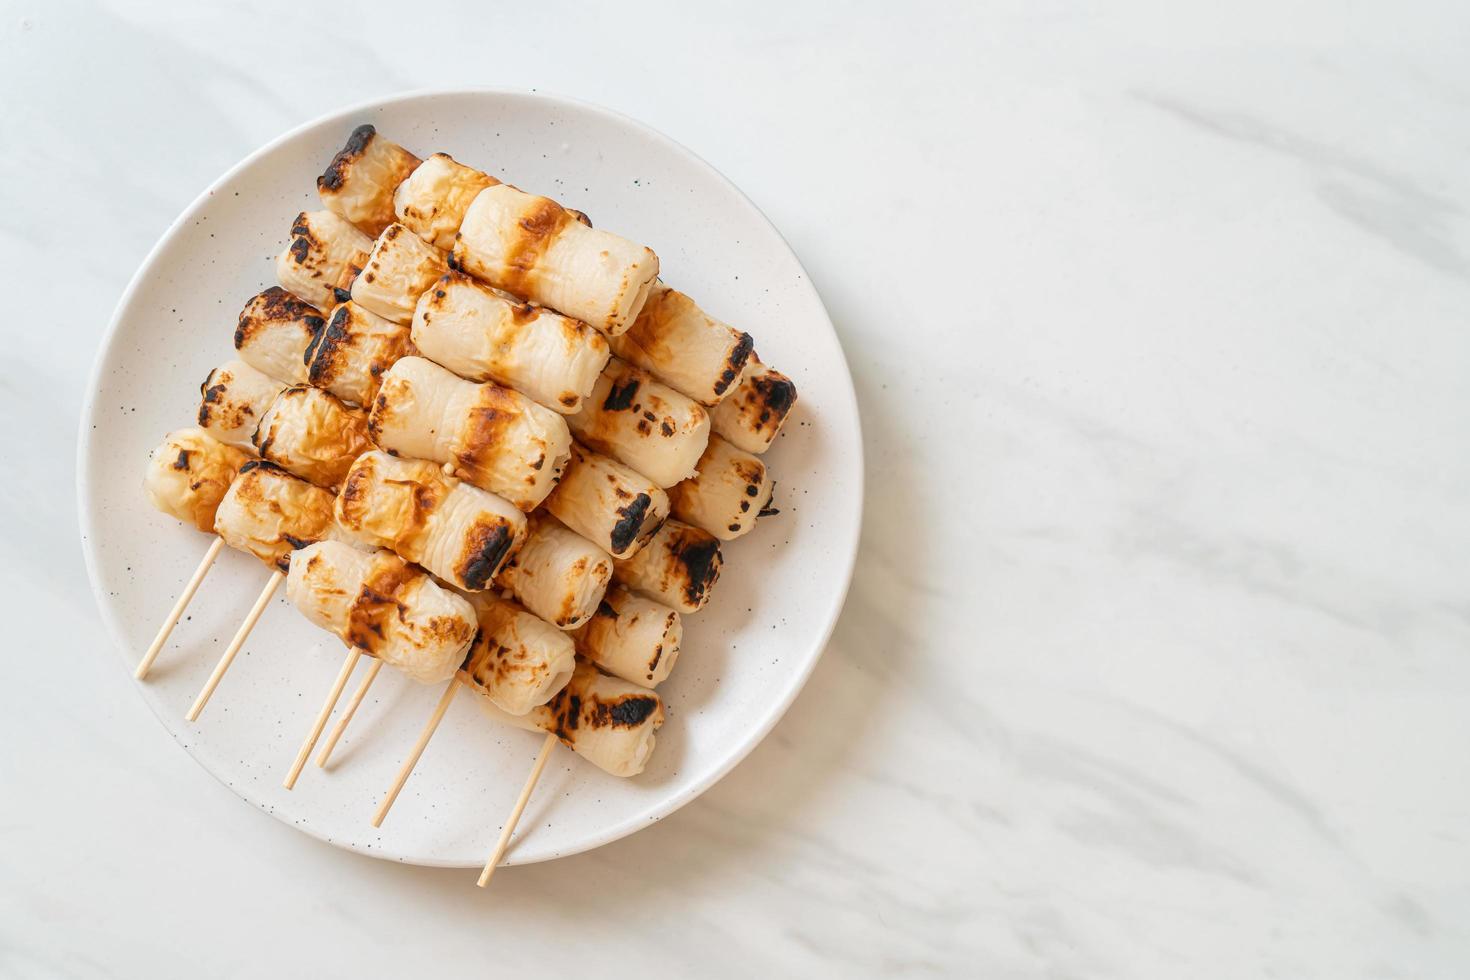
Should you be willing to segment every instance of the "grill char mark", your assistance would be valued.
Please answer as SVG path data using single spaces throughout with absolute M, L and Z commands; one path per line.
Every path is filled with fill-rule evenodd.
M 618 509 L 619 519 L 612 529 L 609 542 L 614 553 L 622 553 L 636 540 L 651 507 L 652 500 L 649 494 L 641 492 L 630 503 Z
M 476 527 L 469 553 L 461 567 L 460 574 L 468 587 L 473 590 L 485 589 L 506 559 L 514 542 L 514 536 L 510 528 L 503 522 L 492 527 L 481 525 Z
M 340 189 L 352 164 L 362 157 L 376 134 L 376 128 L 370 124 L 363 124 L 354 129 L 343 148 L 335 155 L 317 182 L 319 190 L 335 191 Z

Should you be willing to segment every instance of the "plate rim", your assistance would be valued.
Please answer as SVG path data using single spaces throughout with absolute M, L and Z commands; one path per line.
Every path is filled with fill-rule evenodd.
M 207 185 L 164 230 L 146 254 L 121 293 L 99 343 L 87 379 L 78 430 L 76 472 L 79 529 L 85 566 L 95 605 L 115 648 L 126 658 L 130 650 L 124 631 L 104 599 L 95 552 L 90 463 L 93 423 L 105 364 L 109 362 L 123 316 L 146 279 L 152 274 L 166 246 L 221 188 L 239 173 L 305 131 L 402 102 L 467 96 L 525 98 L 606 116 L 657 141 L 668 151 L 691 159 L 731 191 L 770 229 L 800 273 L 804 289 L 820 310 L 841 361 L 846 405 L 841 408 L 854 425 L 854 507 L 850 526 L 844 535 L 842 582 L 824 616 L 814 654 L 790 676 L 784 690 L 736 748 L 701 779 L 653 805 L 585 838 L 575 847 L 518 861 L 515 847 L 507 854 L 502 866 L 527 865 L 585 853 L 628 836 L 675 813 L 713 787 L 753 752 L 779 723 L 803 689 L 825 653 L 849 595 L 862 533 L 865 495 L 865 459 L 861 416 L 850 366 L 840 336 L 810 275 L 781 231 L 755 202 L 723 173 L 691 149 L 649 125 L 623 113 L 591 101 L 538 89 L 503 86 L 455 86 L 418 88 L 359 101 L 323 112 L 272 138 L 239 160 Z M 335 847 L 389 862 L 428 867 L 470 867 L 458 861 L 411 860 L 379 848 L 365 849 L 347 840 L 327 837 L 311 824 L 299 825 L 273 810 L 265 809 L 275 820 Z M 254 810 L 263 809 L 185 748 L 191 760 Z M 140 681 L 129 685 L 171 737 L 173 731 L 153 701 L 143 695 Z

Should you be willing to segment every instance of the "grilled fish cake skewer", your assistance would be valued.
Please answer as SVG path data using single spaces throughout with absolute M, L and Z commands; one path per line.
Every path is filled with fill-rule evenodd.
M 215 531 L 226 544 L 257 557 L 273 570 L 271 576 L 251 610 L 226 649 L 186 716 L 191 722 L 197 719 L 248 637 L 270 599 L 283 582 L 292 551 L 325 539 L 356 543 L 352 537 L 337 526 L 332 514 L 333 495 L 269 462 L 256 460 L 243 465 L 216 510 Z
M 708 532 L 670 518 L 646 546 L 630 559 L 615 562 L 614 579 L 633 590 L 685 613 L 696 613 L 707 603 L 722 568 L 722 557 L 718 540 Z
M 516 603 L 484 591 L 468 596 L 477 611 L 479 633 L 458 677 L 509 714 L 522 714 L 548 701 L 567 683 L 573 672 L 575 649 L 572 638 Z
M 287 582 L 287 597 L 311 622 L 339 636 L 344 642 L 395 667 L 420 683 L 431 684 L 448 680 L 462 664 L 476 633 L 474 609 L 465 598 L 435 583 L 429 575 L 386 549 L 362 550 L 334 540 L 322 540 L 292 554 Z
M 452 465 L 459 478 L 498 495 L 525 511 L 535 509 L 552 489 L 570 454 L 570 435 L 564 418 L 521 394 L 495 385 L 472 383 L 421 357 L 404 357 L 385 373 L 370 416 L 370 430 L 374 443 L 389 452 Z
M 335 155 L 317 181 L 318 194 L 327 208 L 354 225 L 368 236 L 375 237 L 395 220 L 393 201 L 396 189 L 420 163 L 419 159 L 401 146 L 379 135 L 372 125 L 362 125 L 354 129 L 343 148 Z
M 270 377 L 292 384 L 301 384 L 309 381 L 307 352 L 327 323 L 321 310 L 283 288 L 276 286 L 265 290 L 250 299 L 240 313 L 234 337 L 234 344 L 240 359 Z
M 750 531 L 759 517 L 774 513 L 770 506 L 774 485 L 769 469 L 760 457 L 737 448 L 718 435 L 713 435 L 699 463 L 697 474 L 669 491 L 673 515 L 680 520 L 698 527 L 723 540 L 733 540 Z
M 306 380 L 311 384 L 325 389 L 349 403 L 369 409 L 380 386 L 382 375 L 401 358 L 417 354 L 408 327 L 379 316 L 349 300 L 336 307 L 322 330 L 303 354 L 308 363 Z
M 385 229 L 375 242 L 361 273 L 354 279 L 351 288 L 351 299 L 359 305 L 393 322 L 407 324 L 411 321 L 420 296 L 448 271 L 447 258 L 444 253 L 425 243 L 401 224 L 394 223 Z
M 427 243 L 447 252 L 452 248 L 466 211 L 480 191 L 500 183 L 497 179 L 458 162 L 445 153 L 435 153 L 421 162 L 406 179 L 399 184 L 394 193 L 394 209 L 397 220 L 411 230 Z
M 559 629 L 568 630 L 578 627 L 594 614 L 613 575 L 613 560 L 604 552 L 548 515 L 538 512 L 530 516 L 530 527 L 525 543 L 497 577 L 497 584 L 507 589 L 528 609 Z
M 440 466 L 428 461 L 396 458 L 378 450 L 362 454 L 352 465 L 334 506 L 338 523 L 373 544 L 391 549 L 463 590 L 485 590 L 510 557 L 520 548 L 527 535 L 527 519 L 521 511 L 493 494 L 445 475 Z
M 615 458 L 662 487 L 670 487 L 694 475 L 699 458 L 706 448 L 710 429 L 709 414 L 701 405 L 654 379 L 652 375 L 617 358 L 611 358 L 580 413 L 566 420 L 574 435 L 587 447 Z
M 658 274 L 659 262 L 652 250 L 611 233 L 587 226 L 554 200 L 529 194 L 501 183 L 481 190 L 467 209 L 454 244 L 454 258 L 460 268 L 495 287 L 577 319 L 613 337 L 626 331 L 634 323 Z
M 643 686 L 654 688 L 668 678 L 679 656 L 682 640 L 682 622 L 677 610 L 616 584 L 608 589 L 595 615 L 573 634 L 578 653 L 606 672 Z
M 364 233 L 343 218 L 329 210 L 301 211 L 291 225 L 288 244 L 276 259 L 277 280 L 286 290 L 323 311 L 348 298 L 351 284 L 366 263 L 374 238 Z
M 608 343 L 600 333 L 583 323 L 547 309 L 516 301 L 458 271 L 450 271 L 419 297 L 412 319 L 413 342 L 423 354 L 463 377 L 476 381 L 493 381 L 516 389 L 561 414 L 576 414 L 610 357 Z
M 689 296 L 656 282 L 636 321 L 628 331 L 608 340 L 615 355 L 654 374 L 659 380 L 706 407 L 717 405 L 741 375 L 753 347 L 752 337 L 710 317 Z
M 223 547 L 224 539 L 213 535 L 215 515 L 220 502 L 241 466 L 251 458 L 250 454 L 217 441 L 202 429 L 193 428 L 171 432 L 151 454 L 144 484 L 149 500 L 157 509 L 213 536 L 213 541 L 185 586 L 135 670 L 135 678 L 144 679 Z
M 738 449 L 761 455 L 768 449 L 779 433 L 797 399 L 796 387 L 790 378 L 762 363 L 753 353 L 749 359 L 738 383 L 712 411 L 713 429 Z
M 570 528 L 616 558 L 629 558 L 649 540 L 670 513 L 670 499 L 665 491 L 633 469 L 609 457 L 593 452 L 574 442 L 569 460 L 555 489 L 545 501 L 545 509 Z

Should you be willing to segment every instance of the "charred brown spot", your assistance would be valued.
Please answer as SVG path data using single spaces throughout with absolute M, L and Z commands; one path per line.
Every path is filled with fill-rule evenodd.
M 295 479 L 289 472 L 277 464 L 265 460 L 253 459 L 244 463 L 239 470 L 239 476 L 258 470 L 287 478 Z
M 301 317 L 319 315 L 315 308 L 280 286 L 273 286 L 264 290 L 255 297 L 252 302 L 263 314 L 272 318 L 289 319 L 296 319 Z
M 574 731 L 579 727 L 581 708 L 581 700 L 578 695 L 569 693 L 566 698 L 566 717 L 562 726 L 568 731 Z
M 780 510 L 774 506 L 774 498 L 776 483 L 771 483 L 771 492 L 766 503 L 758 513 L 756 517 L 761 518 L 779 514 Z
M 474 476 L 472 483 L 489 478 L 493 472 L 493 462 L 504 448 L 509 430 L 521 417 L 520 407 L 511 393 L 495 386 L 484 386 L 481 390 L 480 402 L 469 411 L 463 427 L 461 447 L 455 454 L 455 464 Z
M 377 132 L 371 124 L 365 124 L 354 129 L 343 148 L 335 155 L 322 175 L 318 177 L 317 185 L 320 190 L 336 191 L 340 189 L 351 165 L 363 155 Z
M 540 314 L 539 308 L 529 303 L 521 303 L 512 306 L 511 311 L 512 322 L 519 326 L 535 320 Z
M 648 695 L 630 695 L 613 702 L 596 701 L 593 706 L 591 722 L 598 727 L 618 727 L 635 728 L 644 723 L 658 707 L 658 700 L 656 696 Z
M 750 379 L 764 409 L 761 420 L 763 423 L 769 420 L 770 413 L 774 413 L 779 417 L 784 417 L 796 400 L 796 389 L 794 383 L 785 376 L 773 371 Z
M 189 468 L 190 451 L 181 448 L 177 457 L 171 467 L 177 470 L 187 471 Z
M 269 288 L 254 296 L 245 306 L 238 317 L 234 340 L 236 348 L 241 349 L 257 333 L 271 324 L 294 323 L 308 334 L 310 343 L 323 327 L 324 321 L 317 309 L 284 289 L 278 286 Z
M 307 345 L 303 353 L 303 363 L 309 367 L 326 332 L 326 328 L 316 334 Z M 338 310 L 327 324 L 327 330 L 336 320 L 338 316 L 346 311 Z
M 700 604 L 719 575 L 721 564 L 719 541 L 712 536 L 690 528 L 673 549 L 673 558 L 684 570 L 684 595 L 689 604 L 693 606 Z
M 352 645 L 374 654 L 381 649 L 385 633 L 385 626 L 393 617 L 402 618 L 406 610 L 397 597 L 409 583 L 423 575 L 396 556 L 383 554 L 375 565 L 350 609 L 345 639 Z
M 565 392 L 560 395 L 558 399 L 559 403 L 568 408 L 575 407 L 580 397 L 576 393 Z
M 747 484 L 758 485 L 764 482 L 766 472 L 764 464 L 758 459 L 737 457 L 733 462 L 734 475 Z M 754 492 L 747 488 L 747 494 L 753 496 Z
M 299 264 L 303 264 L 307 261 L 311 248 L 312 243 L 307 237 L 294 237 L 290 245 L 290 253 L 295 261 Z
M 632 377 L 620 384 L 616 382 L 611 386 L 602 406 L 605 411 L 624 411 L 633 406 L 633 401 L 640 387 L 640 379 Z
M 507 557 L 514 542 L 514 534 L 507 523 L 502 522 L 492 526 L 477 523 L 470 537 L 466 558 L 458 572 L 468 588 L 476 590 L 486 588 Z
M 363 521 L 363 514 L 369 502 L 372 485 L 375 478 L 371 456 L 366 456 L 350 469 L 338 496 L 338 500 L 341 511 L 343 524 L 352 528 L 361 528 Z
M 753 337 L 748 333 L 741 333 L 735 346 L 726 359 L 726 365 L 714 387 L 713 393 L 718 396 L 724 393 L 741 374 L 753 350 Z
M 222 383 L 210 385 L 208 377 L 201 387 L 202 395 L 202 400 L 197 416 L 197 423 L 203 427 L 209 427 L 216 413 L 213 408 L 227 389 L 227 385 Z M 210 378 L 214 376 L 212 371 Z
M 342 308 L 335 311 L 330 322 L 318 335 L 308 350 L 309 379 L 313 385 L 326 386 L 337 376 L 338 355 L 351 345 L 352 336 L 348 326 L 352 320 L 349 309 Z
M 675 427 L 667 419 L 660 424 L 660 430 L 665 437 L 672 437 L 675 432 Z
M 530 206 L 517 221 L 519 236 L 506 247 L 504 288 L 518 295 L 525 294 L 541 257 L 556 236 L 569 221 L 574 220 L 570 214 L 557 203 L 547 198 L 535 198 Z
M 650 509 L 652 502 L 650 495 L 646 493 L 639 493 L 630 504 L 616 510 L 619 517 L 611 532 L 610 539 L 611 550 L 615 553 L 622 553 L 636 540 Z

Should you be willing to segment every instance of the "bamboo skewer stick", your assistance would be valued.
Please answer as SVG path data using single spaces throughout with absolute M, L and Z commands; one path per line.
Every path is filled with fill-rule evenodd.
M 145 678 L 174 628 L 181 617 L 209 571 L 224 545 L 224 540 L 216 536 L 193 575 L 184 588 L 135 671 L 135 678 L 141 680 Z
M 275 570 L 258 598 L 216 666 L 210 677 L 186 715 L 186 720 L 195 722 L 205 706 L 274 594 L 286 577 L 282 571 Z
M 333 728 L 316 759 L 317 766 L 324 769 L 336 745 L 344 733 L 383 665 L 383 660 L 373 659 L 367 672 L 357 690 L 346 706 L 340 719 Z
M 449 682 L 434 711 L 422 731 L 413 749 L 400 768 L 393 785 L 375 813 L 371 824 L 379 828 L 413 770 L 461 685 L 457 677 Z
M 293 789 L 301 770 L 305 765 L 357 663 L 364 653 L 356 647 L 350 647 L 331 689 L 318 714 L 312 727 L 303 743 L 283 784 L 288 790 Z
M 550 756 L 552 749 L 559 742 L 555 734 L 548 733 L 544 740 L 525 784 L 508 817 L 496 845 L 477 882 L 478 887 L 486 887 L 504 855 L 507 849 L 512 835 Z

